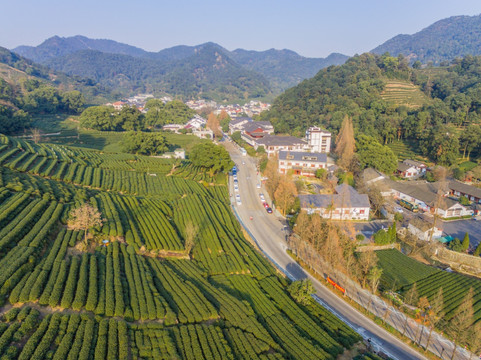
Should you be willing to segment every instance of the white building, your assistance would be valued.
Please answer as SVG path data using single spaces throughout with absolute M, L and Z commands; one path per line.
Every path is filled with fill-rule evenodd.
M 342 184 L 335 187 L 336 194 L 299 195 L 300 205 L 301 209 L 308 212 L 310 214 L 317 213 L 322 217 L 327 219 L 331 218 L 334 220 L 369 220 L 370 206 L 369 197 L 365 194 L 360 194 L 352 187 L 346 184 Z
M 309 147 L 312 152 L 325 153 L 330 153 L 331 143 L 331 133 L 318 127 L 310 127 L 306 132 L 306 141 Z
M 327 155 L 323 153 L 296 152 L 284 151 L 279 151 L 278 162 L 278 169 L 281 174 L 286 174 L 289 170 L 293 171 L 294 175 L 308 176 L 311 177 L 315 176 L 316 170 L 323 168 L 327 170 Z
M 306 142 L 302 139 L 296 137 L 290 136 L 276 136 L 267 134 L 263 137 L 255 140 L 253 146 L 256 150 L 262 146 L 264 147 L 268 156 L 272 156 L 276 155 L 280 151 L 284 150 L 287 151 L 303 151 L 306 146 Z
M 413 160 L 412 160 L 407 159 L 402 162 L 398 162 L 398 166 L 396 171 L 398 175 L 408 179 L 417 177 L 425 174 L 427 167 L 426 165 L 420 162 Z
M 437 227 L 433 227 L 432 221 L 428 220 L 424 220 L 417 217 L 414 218 L 409 221 L 408 228 L 407 227 L 408 232 L 417 237 L 421 240 L 428 241 L 431 237 L 432 232 L 432 239 L 436 239 L 442 237 L 442 230 Z

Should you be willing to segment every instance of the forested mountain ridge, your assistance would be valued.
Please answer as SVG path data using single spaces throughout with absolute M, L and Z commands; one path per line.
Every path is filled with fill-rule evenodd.
M 22 86 L 27 79 L 38 81 L 57 88 L 62 91 L 68 91 L 79 90 L 85 97 L 87 102 L 92 103 L 102 103 L 107 99 L 111 99 L 112 95 L 110 91 L 89 79 L 73 76 L 69 76 L 63 73 L 52 70 L 46 66 L 38 64 L 15 53 L 5 48 L 0 47 L 0 78 L 12 86 Z
M 253 98 L 270 95 L 269 83 L 263 76 L 243 68 L 232 60 L 215 45 L 207 43 L 186 58 L 163 62 L 148 58 L 138 58 L 127 55 L 105 53 L 92 50 L 81 50 L 61 57 L 50 59 L 46 64 L 52 68 L 70 74 L 91 78 L 103 85 L 115 88 L 125 94 L 143 92 L 152 92 L 158 94 L 163 92 L 188 98 L 201 96 L 205 98 L 219 100 L 229 100 Z
M 401 34 L 396 36 L 375 48 L 371 52 L 378 54 L 382 54 L 388 52 L 394 56 L 401 54 L 407 57 L 412 61 L 420 60 L 423 64 L 432 61 L 435 65 L 445 61 L 450 61 L 458 57 L 462 57 L 466 55 L 481 55 L 481 15 L 476 16 L 455 16 L 440 20 L 420 31 L 412 35 Z
M 348 58 L 348 56 L 334 52 L 325 58 L 308 58 L 301 56 L 295 52 L 290 50 L 280 50 L 272 49 L 264 51 L 251 51 L 240 49 L 236 49 L 230 53 L 233 59 L 243 66 L 251 70 L 261 73 L 269 79 L 275 90 L 284 90 L 299 83 L 300 81 L 313 76 L 321 69 L 331 65 L 339 65 L 344 63 Z
M 94 79 L 102 84 L 119 88 L 126 95 L 136 91 L 168 92 L 181 97 L 205 97 L 220 100 L 239 100 L 277 94 L 289 87 L 295 85 L 304 79 L 312 76 L 323 67 L 344 62 L 348 57 L 341 54 L 332 54 L 326 58 L 307 58 L 289 50 L 248 51 L 240 49 L 231 52 L 219 45 L 211 42 L 193 46 L 180 45 L 154 52 L 148 52 L 135 47 L 110 40 L 95 40 L 80 36 L 65 38 L 54 36 L 36 47 L 20 46 L 14 49 L 18 53 L 58 70 Z M 230 73 L 226 71 L 212 73 L 208 68 L 217 69 L 216 56 L 206 56 L 206 53 L 215 54 L 216 52 L 222 55 L 224 63 L 229 65 Z M 146 87 L 138 81 L 152 77 Z M 181 80 L 180 75 L 186 76 Z M 217 89 L 211 87 L 215 84 Z
M 302 135 L 309 126 L 318 125 L 325 127 L 336 135 L 345 116 L 352 117 L 356 133 L 371 136 L 386 145 L 396 139 L 413 140 L 417 142 L 422 154 L 441 164 L 452 164 L 463 150 L 467 154 L 471 151 L 479 151 L 479 142 L 476 138 L 481 138 L 481 70 L 481 57 L 468 56 L 454 61 L 451 66 L 417 69 L 409 68 L 407 59 L 403 57 L 393 57 L 386 54 L 381 56 L 367 53 L 349 59 L 344 65 L 331 67 L 322 70 L 314 77 L 288 90 L 276 99 L 270 110 L 261 114 L 262 120 L 270 120 L 277 132 Z M 422 101 L 414 107 L 400 105 L 386 99 L 384 91 L 388 82 L 397 78 L 425 93 L 417 99 Z M 459 132 L 459 128 L 468 130 Z
M 90 39 L 84 36 L 79 35 L 66 38 L 54 36 L 46 40 L 38 46 L 17 46 L 13 51 L 38 63 L 44 63 L 49 60 L 57 57 L 67 55 L 82 50 L 95 50 L 107 53 L 111 53 L 128 55 L 140 57 L 145 56 L 147 52 L 139 48 L 111 40 L 103 39 Z

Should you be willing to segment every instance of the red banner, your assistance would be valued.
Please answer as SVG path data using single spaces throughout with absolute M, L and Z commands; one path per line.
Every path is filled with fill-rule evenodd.
M 337 289 L 340 291 L 341 291 L 344 295 L 346 290 L 339 285 L 335 282 L 328 276 L 327 279 L 327 281 Z

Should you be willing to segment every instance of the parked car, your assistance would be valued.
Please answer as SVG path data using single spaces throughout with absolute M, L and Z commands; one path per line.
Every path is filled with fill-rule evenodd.
M 239 188 L 237 184 L 234 185 L 234 190 L 237 191 L 239 191 Z
M 267 202 L 263 202 L 264 209 L 265 207 L 266 209 L 270 207 L 269 206 Z
M 257 183 L 256 188 L 259 189 L 261 188 L 261 184 L 259 183 Z
M 240 195 L 238 194 L 236 194 L 236 201 L 238 205 L 241 205 L 242 204 Z
M 260 192 L 259 196 L 262 202 L 265 202 L 265 198 L 262 192 L 261 194 Z
M 266 208 L 267 213 L 270 213 L 268 214 L 272 213 L 272 209 L 269 207 Z

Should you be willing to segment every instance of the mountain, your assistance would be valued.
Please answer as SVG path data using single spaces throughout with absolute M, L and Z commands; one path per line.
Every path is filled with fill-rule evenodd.
M 292 86 L 296 85 L 303 80 L 312 77 L 321 69 L 333 65 L 342 65 L 349 57 L 342 54 L 334 53 L 325 58 L 308 58 L 301 56 L 295 52 L 290 50 L 280 50 L 272 49 L 264 51 L 253 51 L 237 49 L 231 52 L 231 57 L 240 64 L 249 69 L 262 74 L 271 81 L 276 90 L 282 91 Z
M 424 63 L 431 61 L 436 65 L 443 61 L 450 61 L 458 57 L 462 57 L 466 55 L 481 55 L 481 15 L 477 16 L 455 16 L 438 21 L 424 29 L 412 35 L 398 35 L 372 50 L 373 53 L 380 54 L 387 52 L 395 56 L 402 54 L 408 57 L 412 62 L 418 60 Z
M 36 47 L 20 46 L 13 50 L 26 57 L 64 72 L 94 79 L 107 86 L 113 86 L 125 95 L 140 91 L 146 91 L 159 93 L 163 92 L 184 97 L 207 97 L 219 100 L 238 100 L 275 95 L 307 78 L 312 76 L 323 67 L 343 63 L 348 57 L 340 54 L 332 54 L 325 59 L 305 58 L 290 50 L 249 51 L 240 49 L 231 52 L 219 45 L 211 42 L 193 46 L 180 45 L 154 52 L 148 52 L 135 47 L 110 40 L 95 40 L 80 36 L 63 38 L 54 36 Z M 216 53 L 222 57 L 218 61 Z
M 179 57 L 179 51 L 157 55 L 159 57 L 163 56 L 163 60 L 156 59 L 152 56 L 140 58 L 127 55 L 106 53 L 93 50 L 82 50 L 62 56 L 51 59 L 45 62 L 51 68 L 70 74 L 90 78 L 105 86 L 111 87 L 125 94 L 144 92 L 152 92 L 157 93 L 164 92 L 187 98 L 200 96 L 210 99 L 231 101 L 241 99 L 255 98 L 271 94 L 268 81 L 261 75 L 245 69 L 231 59 L 223 52 L 221 47 L 211 43 L 206 43 L 188 52 L 182 50 L 184 55 Z
M 145 56 L 149 53 L 139 48 L 111 40 L 99 39 L 91 39 L 78 35 L 76 36 L 64 38 L 57 36 L 52 37 L 46 40 L 41 44 L 35 47 L 31 46 L 20 46 L 12 50 L 15 51 L 14 52 L 39 63 L 44 63 L 54 58 L 74 53 L 80 50 L 95 50 L 106 53 L 120 54 L 140 57 Z
M 89 79 L 74 76 L 70 76 L 64 73 L 53 70 L 44 65 L 38 64 L 15 53 L 5 48 L 0 47 L 0 79 L 14 87 L 22 88 L 26 79 L 34 80 L 40 83 L 55 87 L 62 91 L 67 91 L 78 90 L 84 95 L 88 103 L 102 103 L 109 99 L 113 98 L 110 90 L 101 86 Z

